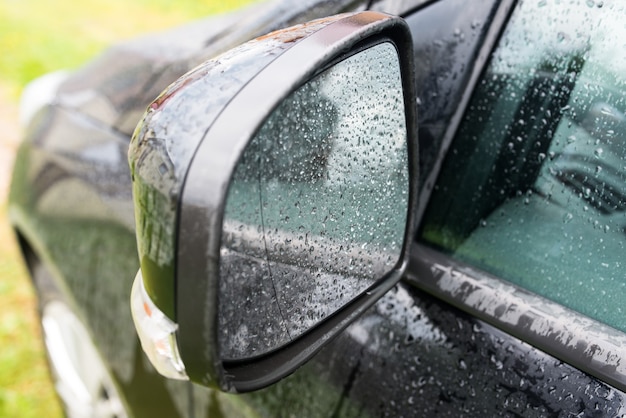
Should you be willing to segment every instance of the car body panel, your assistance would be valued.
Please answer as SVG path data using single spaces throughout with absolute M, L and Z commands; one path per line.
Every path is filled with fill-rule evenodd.
M 448 305 L 409 285 L 400 284 L 376 304 L 372 309 L 298 372 L 275 385 L 261 391 L 243 395 L 264 412 L 270 417 L 276 402 L 286 402 L 295 416 L 380 416 L 391 417 L 414 416 L 571 416 L 621 416 L 626 399 L 624 393 L 611 387 L 507 334 Z
M 190 32 L 182 31 L 177 46 L 163 46 L 149 38 L 119 47 L 68 79 L 60 88 L 56 100 L 35 114 L 18 152 L 9 202 L 9 217 L 24 247 L 30 248 L 50 268 L 57 283 L 89 329 L 126 400 L 132 416 L 204 417 L 209 416 L 338 416 L 512 416 L 615 416 L 624 415 L 625 393 L 464 312 L 416 288 L 411 274 L 304 366 L 285 379 L 262 390 L 242 395 L 229 395 L 189 383 L 161 379 L 141 351 L 130 317 L 129 299 L 132 282 L 138 266 L 129 169 L 126 162 L 129 138 L 144 107 L 169 83 L 204 60 L 270 30 L 340 12 L 365 9 L 367 2 L 294 1 L 254 7 L 251 11 L 202 23 L 190 30 L 205 40 L 188 49 L 184 41 Z M 419 131 L 423 174 L 437 172 L 473 86 L 489 51 L 507 18 L 511 2 L 484 2 L 471 14 L 459 12 L 459 0 L 443 0 L 430 5 L 423 2 L 372 2 L 373 9 L 417 13 L 405 16 L 414 31 L 418 85 L 427 87 L 418 94 L 421 113 Z M 146 51 L 142 58 L 107 72 L 102 70 L 123 56 L 136 56 L 137 50 Z M 440 7 L 438 26 L 429 28 L 418 16 L 423 12 Z M 444 64 L 434 70 L 430 60 L 448 59 L 458 69 L 438 78 Z M 434 181 L 434 175 L 422 177 L 424 200 Z M 435 100 L 438 104 L 430 109 L 428 92 L 447 91 Z

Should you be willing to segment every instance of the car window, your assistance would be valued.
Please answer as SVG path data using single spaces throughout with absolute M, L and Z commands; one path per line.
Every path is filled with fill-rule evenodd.
M 465 116 L 444 163 L 422 223 L 419 239 L 430 246 L 621 330 L 626 332 L 626 318 L 623 313 L 623 296 L 626 289 L 626 274 L 623 266 L 626 249 L 626 27 L 626 9 L 622 2 L 593 0 L 579 1 L 538 0 L 521 2 L 515 11 L 476 89 Z
M 411 29 L 415 61 L 415 76 L 417 92 L 418 126 L 420 170 L 420 183 L 424 182 L 426 175 L 433 167 L 436 161 L 441 143 L 452 116 L 456 111 L 460 100 L 474 68 L 475 60 L 489 30 L 492 17 L 500 3 L 494 0 L 475 2 L 470 9 L 464 6 L 466 0 L 441 0 L 433 3 L 405 17 L 407 23 Z

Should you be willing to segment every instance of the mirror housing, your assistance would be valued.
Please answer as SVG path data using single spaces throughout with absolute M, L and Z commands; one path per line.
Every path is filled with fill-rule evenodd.
M 417 192 L 417 133 L 411 37 L 403 19 L 373 12 L 362 12 L 322 19 L 273 33 L 249 42 L 201 65 L 175 82 L 151 104 L 135 132 L 129 152 L 135 207 L 138 246 L 141 268 L 133 294 L 133 316 L 144 348 L 159 371 L 173 378 L 188 378 L 194 382 L 232 392 L 244 392 L 267 386 L 294 371 L 377 300 L 400 279 L 408 261 L 408 247 L 416 230 L 413 214 Z M 295 91 L 336 64 L 382 43 L 389 43 L 397 51 L 402 97 L 395 98 L 402 106 L 406 136 L 407 197 L 401 211 L 406 211 L 397 259 L 369 285 L 295 337 L 260 354 L 231 359 L 222 356 L 219 340 L 219 306 L 229 303 L 220 292 L 220 281 L 225 212 L 234 174 L 246 149 L 279 106 Z M 160 326 L 155 326 L 153 318 L 158 316 Z

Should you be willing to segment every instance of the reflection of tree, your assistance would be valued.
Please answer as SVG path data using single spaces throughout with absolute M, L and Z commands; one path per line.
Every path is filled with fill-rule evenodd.
M 138 270 L 135 235 L 124 227 L 113 222 L 95 220 L 62 220 L 58 218 L 41 217 L 37 224 L 38 231 L 43 238 L 53 260 L 63 260 L 55 265 L 60 271 L 72 293 L 73 300 L 84 315 L 95 342 L 101 353 L 111 367 L 115 376 L 125 382 L 132 378 L 133 366 L 137 339 L 131 316 L 129 301 L 133 277 L 132 273 Z
M 140 145 L 143 149 L 139 158 L 134 162 L 135 192 L 135 199 L 137 222 L 137 233 L 140 254 L 150 260 L 157 268 L 172 265 L 174 257 L 174 226 L 176 203 L 169 193 L 174 176 L 174 168 L 172 162 L 168 159 L 168 155 L 161 140 L 154 138 L 149 138 Z
M 177 180 L 176 168 L 170 158 L 163 140 L 146 135 L 136 142 L 134 153 L 139 157 L 133 158 L 132 169 L 137 241 L 142 273 L 148 294 L 166 315 L 174 317 L 174 299 L 170 297 L 174 284 L 175 237 L 176 224 Z

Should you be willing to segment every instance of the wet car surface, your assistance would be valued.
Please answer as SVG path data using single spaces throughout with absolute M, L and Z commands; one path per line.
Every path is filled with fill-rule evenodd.
M 103 377 L 88 375 L 86 403 L 72 410 L 70 392 L 59 393 L 69 412 L 84 416 L 145 416 L 623 416 L 626 412 L 626 375 L 621 364 L 625 327 L 620 310 L 624 300 L 622 200 L 624 161 L 620 153 L 624 130 L 624 48 L 614 48 L 625 9 L 615 2 L 584 2 L 559 9 L 548 2 L 486 1 L 469 5 L 459 0 L 443 0 L 432 2 L 279 2 L 200 22 L 157 38 L 147 38 L 118 46 L 56 86 L 54 100 L 34 113 L 17 156 L 8 211 L 38 293 L 41 312 L 62 327 L 65 317 L 45 308 L 58 301 L 82 324 L 104 367 Z M 368 9 L 402 15 L 411 31 L 413 50 L 398 53 L 414 55 L 419 153 L 418 174 L 417 235 L 410 238 L 408 267 L 402 280 L 294 373 L 273 384 L 249 393 L 231 394 L 190 382 L 161 378 L 142 352 L 131 318 L 130 297 L 132 281 L 140 265 L 128 154 L 130 138 L 146 107 L 173 81 L 202 62 L 266 32 L 323 17 Z M 168 169 L 189 158 L 192 149 L 183 148 Z M 528 18 L 544 11 L 544 16 L 529 24 Z M 159 150 L 165 145 L 156 141 L 147 145 Z

